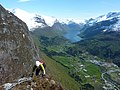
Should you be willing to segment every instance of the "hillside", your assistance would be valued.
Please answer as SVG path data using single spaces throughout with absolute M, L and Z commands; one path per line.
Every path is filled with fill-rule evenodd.
M 103 15 L 100 16 L 94 19 L 90 18 L 92 19 L 87 20 L 82 29 L 81 30 L 80 36 L 84 38 L 90 38 L 90 37 L 98 35 L 107 31 L 119 31 L 120 29 L 120 12 L 110 12 L 110 13 Z
M 51 76 L 47 75 L 43 77 L 34 77 L 36 76 L 31 77 L 33 65 L 34 65 L 36 60 L 38 60 L 39 56 L 39 51 L 37 50 L 37 46 L 35 45 L 32 37 L 30 33 L 26 24 L 12 13 L 6 10 L 0 4 L 0 90 L 38 90 L 63 90 L 62 85 L 53 80 Z
M 118 67 L 110 61 L 108 59 L 99 57 L 100 56 L 92 55 L 89 51 L 85 50 L 87 49 L 87 45 L 90 45 L 82 41 L 78 43 L 74 44 L 69 43 L 65 41 L 62 43 L 58 44 L 54 43 L 54 40 L 54 39 L 48 42 L 53 42 L 52 44 L 50 44 L 47 42 L 46 42 L 47 44 L 40 42 L 39 47 L 40 50 L 45 53 L 40 54 L 43 59 L 43 60 L 47 60 L 46 63 L 50 63 L 46 65 L 50 65 L 48 69 L 48 71 L 52 72 L 53 77 L 57 78 L 57 81 L 59 77 L 61 81 L 61 82 L 64 87 L 69 87 L 72 83 L 72 86 L 75 85 L 74 80 L 78 82 L 79 89 L 82 90 L 106 90 L 105 88 L 113 90 L 117 88 L 119 90 L 118 88 L 120 88 L 119 77 L 120 70 L 119 67 Z M 67 82 L 67 86 L 65 83 L 66 83 L 65 79 L 68 79 L 67 81 L 69 80 L 69 84 Z M 73 82 L 70 78 L 67 77 L 70 77 L 73 78 Z M 63 67 L 61 67 L 59 69 L 59 65 Z M 71 88 L 73 88 L 77 87 L 75 86 Z M 45 44 L 43 47 L 42 44 Z M 54 66 L 55 67 L 50 67 L 50 66 Z M 94 47 L 92 44 L 92 43 L 90 44 Z M 62 69 L 63 71 L 60 70 Z M 66 71 L 66 75 L 65 73 Z M 73 89 L 69 89 L 71 90 Z M 53 70 L 55 71 L 52 71 Z
M 82 90 L 108 90 L 106 89 L 113 90 L 119 90 L 120 86 L 119 80 L 120 80 L 119 76 L 120 70 L 118 66 L 119 66 L 119 42 L 119 27 L 115 32 L 115 29 L 109 27 L 112 26 L 117 25 L 117 23 L 116 19 L 112 19 L 117 17 L 111 17 L 111 18 L 103 20 L 103 19 L 100 20 L 95 22 L 92 24 L 90 24 L 87 26 L 88 23 L 81 27 L 81 31 L 80 36 L 83 36 L 81 41 L 75 42 L 76 43 L 71 42 L 67 39 L 65 37 L 57 36 L 50 37 L 50 38 L 46 35 L 41 38 L 41 34 L 37 36 L 39 43 L 39 49 L 47 55 L 47 57 L 51 58 L 51 60 L 57 64 L 61 64 L 64 69 L 63 71 L 67 72 L 68 77 L 69 76 L 79 83 L 79 89 Z M 45 32 L 41 30 L 40 33 Z M 36 35 L 34 32 L 33 35 Z M 72 24 L 71 27 L 73 27 Z M 106 29 L 108 30 L 103 30 Z
M 52 28 L 51 27 L 48 27 L 44 28 L 39 28 L 33 29 L 35 30 L 30 33 L 32 33 L 39 37 L 45 37 L 52 38 L 56 36 L 61 36 L 63 32 Z
M 12 80 L 18 79 L 24 76 L 31 74 L 31 70 L 33 66 L 35 58 L 36 60 L 37 58 L 36 52 L 35 50 L 35 46 L 33 42 L 32 38 L 25 23 L 18 18 L 13 14 L 10 12 L 6 10 L 0 5 L 0 85 L 5 84 L 3 83 L 14 81 Z
M 79 90 L 81 87 L 81 90 L 85 88 L 89 90 L 91 88 L 97 90 L 99 84 L 99 86 L 100 90 L 102 87 L 102 82 L 100 78 L 101 77 L 101 73 L 99 67 L 91 63 L 84 61 L 84 62 L 78 57 L 73 56 L 69 54 L 66 50 L 71 50 L 67 48 L 70 47 L 75 46 L 66 41 L 59 42 L 59 39 L 58 39 L 55 41 L 53 40 L 55 39 L 50 39 L 50 41 L 48 42 L 46 41 L 47 44 L 37 41 L 40 39 L 37 39 L 36 42 L 38 42 L 39 48 L 39 49 L 43 51 L 44 53 L 40 52 L 42 53 L 40 54 L 44 61 L 45 60 L 47 64 L 48 65 L 49 65 L 48 69 L 48 73 L 50 70 L 50 74 L 56 79 L 54 80 L 60 81 L 64 88 L 66 88 L 66 90 Z M 95 79 L 99 82 L 96 84 L 95 83 L 92 79 L 94 76 L 91 75 L 95 75 L 97 79 Z M 86 55 L 86 58 L 85 57 L 81 55 L 81 58 L 87 59 L 88 58 L 91 56 Z M 88 76 L 91 77 L 87 80 L 86 76 Z M 55 42 L 58 41 L 60 44 L 56 44 Z M 86 72 L 83 70 L 87 70 L 90 72 Z M 91 73 L 89 70 L 93 70 Z M 52 44 L 48 43 L 51 42 L 52 42 Z M 60 40 L 64 40 L 65 39 L 61 39 Z M 93 59 L 95 58 L 93 57 L 92 57 Z M 42 46 L 43 45 L 45 46 Z M 51 67 L 52 66 L 54 67 Z M 90 76 L 89 75 L 90 73 Z
M 109 32 L 106 32 L 104 33 L 89 39 L 85 40 L 82 41 L 77 43 L 80 48 L 82 48 L 82 49 L 87 51 L 93 55 L 106 59 L 106 62 L 112 62 L 119 66 L 120 68 L 120 54 L 119 56 L 120 50 L 119 46 L 120 44 L 120 33 L 118 32 L 113 31 Z
M 86 23 L 81 30 L 80 36 L 84 38 L 85 39 L 81 42 L 78 42 L 78 44 L 79 44 L 81 48 L 83 48 L 89 52 L 93 55 L 99 56 L 99 57 L 107 59 L 110 62 L 111 61 L 117 65 L 120 66 L 119 53 L 120 50 L 119 47 L 120 40 L 119 39 L 120 30 L 119 26 L 120 26 L 119 24 L 120 20 L 120 12 L 111 12 L 105 15 L 100 16 L 94 19 L 89 19 Z
M 34 37 L 34 41 L 35 41 L 37 46 L 39 47 L 40 53 L 40 57 L 45 61 L 47 66 L 46 71 L 47 69 L 47 74 L 51 76 L 53 79 L 57 81 L 61 84 L 62 84 L 62 87 L 66 90 L 79 90 L 79 83 L 77 82 L 72 78 L 68 75 L 68 69 L 63 66 L 59 63 L 58 63 L 52 59 L 52 58 L 47 55 L 42 51 L 41 52 L 42 48 L 44 50 L 44 48 L 42 47 L 46 47 L 46 46 L 42 46 L 41 41 L 40 43 L 39 39 L 34 36 L 32 37 Z

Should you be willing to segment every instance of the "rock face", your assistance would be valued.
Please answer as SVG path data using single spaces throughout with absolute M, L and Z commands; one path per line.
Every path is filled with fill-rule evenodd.
M 22 78 L 17 81 L 18 82 L 12 83 L 7 83 L 0 87 L 0 90 L 64 90 L 61 85 L 61 84 L 56 83 L 53 79 L 52 81 L 52 79 L 49 75 L 48 77 L 46 76 L 44 77 L 36 77 L 36 80 L 33 81 L 31 78 L 32 77 L 26 78 Z
M 7 82 L 12 81 L 19 78 L 23 76 L 26 76 L 30 74 L 32 69 L 33 64 L 35 60 L 37 57 L 34 44 L 32 39 L 29 33 L 28 28 L 24 22 L 18 18 L 13 14 L 10 12 L 6 10 L 0 5 L 0 85 Z

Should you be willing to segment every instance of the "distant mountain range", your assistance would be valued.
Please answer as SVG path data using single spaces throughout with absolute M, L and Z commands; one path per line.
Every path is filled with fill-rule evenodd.
M 90 30 L 90 33 L 92 33 L 96 34 L 102 32 L 113 30 L 114 31 L 118 31 L 120 27 L 120 12 L 109 12 L 108 14 L 104 15 L 102 15 L 94 19 L 92 18 L 88 20 L 86 20 L 82 22 L 80 21 L 82 20 L 77 20 L 77 21 L 74 19 L 63 19 L 61 20 L 54 17 L 52 17 L 44 15 L 32 13 L 30 13 L 20 9 L 14 9 L 9 11 L 13 12 L 13 13 L 18 17 L 26 23 L 29 29 L 29 30 L 33 30 L 34 28 L 38 28 L 53 27 L 58 29 L 63 30 L 66 28 L 66 30 L 69 26 L 69 29 L 79 29 L 81 26 L 81 22 L 83 26 L 84 24 L 84 26 L 81 30 L 83 35 L 85 36 L 90 36 L 88 34 Z M 66 25 L 68 26 L 65 26 Z M 91 32 L 92 31 L 94 32 Z
M 77 24 L 81 23 L 81 20 L 69 19 L 61 19 L 61 20 L 54 17 L 52 17 L 44 15 L 32 13 L 30 13 L 20 9 L 14 9 L 10 10 L 12 12 L 18 17 L 26 23 L 29 29 L 29 30 L 33 30 L 35 28 L 39 28 L 37 27 L 41 28 L 48 27 L 52 27 L 54 25 L 55 27 L 56 23 L 58 24 L 59 23 L 63 25 L 64 24 L 69 24 L 73 23 Z
M 108 14 L 104 15 L 102 15 L 94 19 L 92 18 L 88 20 L 85 20 L 84 23 L 80 22 L 82 20 L 75 21 L 74 19 L 70 20 L 71 19 L 66 19 L 60 20 L 54 17 L 47 16 L 33 13 L 30 13 L 20 9 L 15 9 L 10 11 L 12 12 L 22 20 L 26 23 L 29 29 L 30 30 L 32 31 L 37 29 L 38 30 L 43 29 L 41 30 L 48 29 L 55 30 L 55 32 L 62 32 L 60 31 L 69 33 L 70 30 L 74 32 L 74 30 L 78 30 L 82 33 L 80 33 L 80 37 L 85 38 L 97 35 L 101 33 L 103 33 L 107 31 L 119 31 L 120 27 L 120 12 L 109 12 Z
M 100 16 L 94 19 L 90 18 L 92 19 L 87 20 L 82 29 L 81 30 L 81 36 L 85 38 L 90 37 L 97 35 L 101 33 L 112 31 L 120 31 L 120 12 L 111 12 L 105 15 Z

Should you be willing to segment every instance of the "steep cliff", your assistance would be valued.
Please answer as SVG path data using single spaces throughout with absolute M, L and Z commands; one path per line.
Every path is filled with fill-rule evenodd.
M 0 85 L 2 85 L 4 83 L 14 81 L 14 80 L 19 78 L 25 76 L 29 75 L 31 72 L 32 67 L 34 62 L 37 57 L 37 52 L 35 51 L 35 47 L 32 39 L 29 33 L 29 32 L 28 28 L 24 22 L 18 18 L 13 14 L 10 12 L 6 10 L 0 5 Z

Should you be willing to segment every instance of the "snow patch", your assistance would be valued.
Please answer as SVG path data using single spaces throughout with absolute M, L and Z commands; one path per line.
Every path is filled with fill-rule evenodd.
M 36 27 L 37 23 L 36 24 L 33 18 L 35 14 L 33 13 L 29 13 L 25 11 L 18 8 L 14 10 L 13 13 L 27 24 L 28 28 L 31 29 L 31 28 Z
M 113 30 L 116 31 L 120 31 L 120 20 L 113 26 Z
M 94 24 L 102 21 L 111 20 L 114 18 L 120 19 L 120 12 L 111 12 L 105 15 L 102 15 L 94 19 L 89 19 L 87 23 L 91 26 L 94 25 Z M 119 21 L 118 24 L 117 24 L 113 27 L 118 27 L 116 26 L 120 24 L 120 23 Z M 116 29 L 117 28 L 115 28 L 115 29 Z
M 56 20 L 56 18 L 55 17 L 45 16 L 47 15 L 42 15 L 42 16 L 47 24 L 47 25 L 51 27 L 52 25 L 53 27 L 53 25 Z
M 59 19 L 59 22 L 65 24 L 69 24 L 71 21 L 77 23 L 77 24 L 84 23 L 85 25 L 85 20 L 80 19 L 76 18 L 76 19 L 69 18 L 65 18 L 63 19 Z
M 13 12 L 13 13 L 22 20 L 26 23 L 29 29 L 40 27 L 42 28 L 46 26 L 42 23 L 35 22 L 34 16 L 35 17 L 40 16 L 39 14 L 31 13 L 28 12 L 18 8 L 11 11 Z M 56 20 L 56 18 L 47 16 L 45 15 L 41 15 L 41 20 L 42 19 L 44 19 L 47 24 L 47 25 L 52 26 L 53 25 L 55 20 Z
M 108 30 L 106 29 L 104 30 L 102 31 L 105 32 Z
M 107 20 L 107 19 L 106 15 L 103 15 L 101 16 L 97 18 L 96 17 L 97 22 L 99 22 Z

